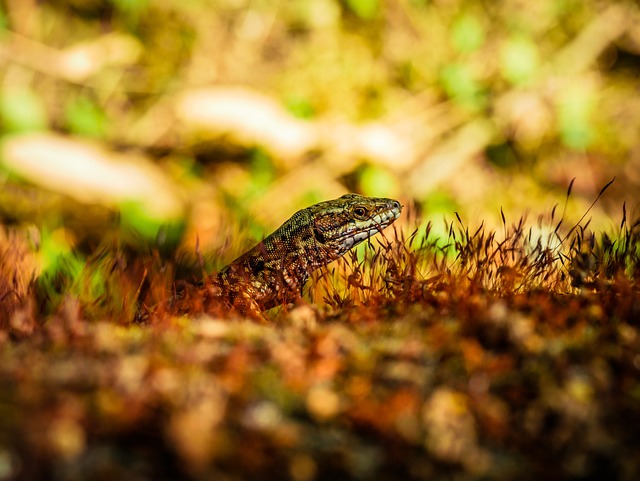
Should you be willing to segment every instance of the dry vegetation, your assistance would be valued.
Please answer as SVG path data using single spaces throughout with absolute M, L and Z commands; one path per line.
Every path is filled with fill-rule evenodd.
M 547 238 L 537 238 L 522 220 L 497 232 L 466 227 L 459 217 L 449 224 L 447 239 L 434 239 L 422 225 L 406 237 L 396 229 L 315 277 L 310 294 L 317 303 L 266 313 L 267 324 L 244 320 L 220 307 L 216 317 L 172 312 L 170 281 L 175 264 L 158 256 L 132 256 L 123 251 L 107 250 L 89 261 L 77 277 L 87 284 L 98 271 L 107 272 L 100 297 L 86 284 L 70 295 L 69 276 L 46 280 L 28 277 L 32 260 L 21 236 L 6 232 L 1 245 L 0 307 L 2 311 L 0 465 L 4 479 L 295 479 L 601 479 L 605 477 L 634 480 L 640 471 L 638 429 L 640 421 L 640 222 L 629 223 L 625 212 L 618 232 L 606 236 L 591 232 L 582 224 L 570 229 L 551 214 L 543 219 L 554 228 Z M 187 289 L 181 307 L 192 300 L 197 311 L 197 291 Z M 131 321 L 145 310 L 144 323 Z

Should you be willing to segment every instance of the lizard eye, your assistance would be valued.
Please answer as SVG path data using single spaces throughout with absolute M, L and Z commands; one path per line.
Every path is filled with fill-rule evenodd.
M 317 227 L 314 227 L 313 232 L 314 238 L 320 243 L 324 244 L 326 241 L 325 237 L 321 230 Z
M 356 206 L 353 211 L 355 217 L 359 219 L 363 219 L 366 218 L 367 211 L 364 207 L 360 206 Z

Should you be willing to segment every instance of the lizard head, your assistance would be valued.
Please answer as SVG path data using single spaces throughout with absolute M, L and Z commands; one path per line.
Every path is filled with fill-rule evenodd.
M 347 194 L 337 199 L 320 203 L 311 207 L 311 217 L 313 221 L 313 234 L 316 241 L 335 259 L 339 258 L 356 245 L 381 231 L 395 221 L 400 215 L 402 205 L 394 199 L 367 197 L 355 194 Z

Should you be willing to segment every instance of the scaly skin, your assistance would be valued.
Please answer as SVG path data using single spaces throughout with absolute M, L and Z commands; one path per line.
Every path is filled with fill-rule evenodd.
M 264 310 L 300 299 L 303 286 L 313 271 L 341 257 L 353 247 L 384 229 L 398 218 L 402 208 L 399 202 L 391 199 L 366 197 L 354 194 L 347 194 L 337 199 L 316 204 L 297 212 L 273 233 L 220 271 L 209 278 L 206 284 L 213 289 L 214 297 L 221 297 L 230 305 L 242 312 Z

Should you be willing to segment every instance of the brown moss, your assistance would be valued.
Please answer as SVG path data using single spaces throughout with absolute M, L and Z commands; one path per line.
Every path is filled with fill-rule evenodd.
M 60 479 L 91 478 L 106 479 L 133 472 L 138 479 L 280 478 L 415 479 L 448 476 L 476 479 L 586 478 L 594 473 L 632 480 L 640 468 L 634 453 L 639 447 L 634 429 L 640 420 L 638 405 L 640 334 L 640 298 L 638 290 L 640 225 L 623 222 L 619 232 L 605 236 L 578 227 L 563 238 L 555 231 L 547 241 L 537 241 L 521 221 L 499 232 L 468 228 L 458 218 L 446 239 L 430 239 L 428 226 L 405 237 L 401 230 L 371 243 L 360 258 L 356 252 L 316 276 L 309 295 L 314 304 L 273 309 L 259 322 L 243 319 L 220 304 L 206 304 L 201 288 L 191 281 L 174 281 L 172 262 L 154 255 L 136 257 L 115 248 L 89 258 L 80 278 L 62 282 L 68 289 L 53 310 L 37 304 L 42 287 L 32 280 L 32 254 L 18 233 L 5 234 L 0 243 L 3 337 L 0 341 L 0 404 L 5 412 L 0 421 L 0 441 L 15 479 L 37 479 L 54 470 Z M 76 284 L 92 277 L 87 272 L 107 273 L 102 299 L 91 299 L 90 290 Z

